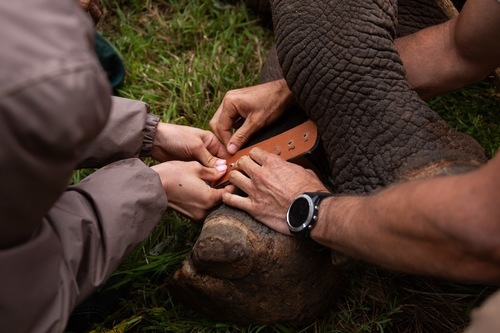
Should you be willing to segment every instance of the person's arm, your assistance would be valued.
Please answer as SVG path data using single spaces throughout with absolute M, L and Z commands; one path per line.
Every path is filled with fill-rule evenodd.
M 395 185 L 371 196 L 344 196 L 327 198 L 321 201 L 318 220 L 310 235 L 312 239 L 319 243 L 348 255 L 393 269 L 413 273 L 445 277 L 463 281 L 500 283 L 500 203 L 497 193 L 500 186 L 500 154 L 476 171 L 461 175 L 438 177 Z M 253 149 L 248 157 L 242 157 L 236 164 L 237 171 L 232 171 L 229 180 L 249 195 L 244 197 L 233 194 L 224 194 L 223 201 L 227 204 L 244 210 L 269 227 L 284 234 L 290 234 L 285 219 L 287 209 L 294 198 L 302 192 L 328 191 L 313 173 L 260 149 Z
M 335 197 L 322 200 L 318 223 L 311 233 L 312 239 L 327 246 L 353 256 L 390 268 L 412 273 L 445 277 L 463 281 L 500 284 L 500 204 L 498 193 L 500 186 L 500 154 L 485 166 L 475 171 L 461 175 L 439 177 L 395 185 L 377 194 L 364 197 Z
M 158 174 L 137 159 L 127 159 L 109 165 L 96 171 L 77 185 L 68 187 L 39 222 L 36 229 L 28 241 L 11 248 L 0 251 L 0 265 L 8 268 L 0 276 L 0 283 L 8 288 L 0 288 L 0 321 L 5 332 L 32 332 L 34 327 L 41 332 L 63 332 L 67 320 L 75 306 L 87 297 L 111 275 L 129 252 L 150 233 L 160 220 L 167 207 L 167 200 Z
M 500 64 L 500 41 L 498 37 L 500 33 L 500 3 L 495 0 L 468 0 L 458 16 L 445 23 L 427 28 L 413 34 L 395 40 L 395 44 L 407 73 L 408 82 L 419 94 L 422 98 L 427 100 L 433 97 L 456 90 L 470 84 L 476 83 L 485 78 L 495 70 Z
M 94 140 L 85 149 L 78 165 L 79 168 L 99 167 L 121 159 L 144 156 L 150 156 L 152 151 L 153 143 L 159 121 L 159 117 L 149 113 L 149 106 L 145 103 L 140 101 L 116 97 L 112 97 L 112 105 L 109 118 L 104 128 Z
M 181 160 L 185 161 L 196 160 L 206 166 L 215 167 L 225 164 L 223 158 L 228 155 L 226 149 L 212 132 L 192 127 L 161 122 L 159 116 L 152 114 L 147 104 L 141 101 L 116 97 L 112 97 L 112 107 L 108 122 L 97 138 L 87 147 L 79 164 L 79 168 L 99 167 L 124 158 L 141 157 L 151 157 L 157 161 L 162 162 L 174 160 Z
M 146 237 L 160 221 L 167 208 L 167 197 L 158 174 L 138 159 L 132 158 L 118 161 L 99 169 L 84 179 L 78 184 L 69 186 L 45 217 L 44 224 L 49 224 L 61 245 L 63 256 L 68 266 L 70 277 L 78 286 L 77 300 L 81 301 L 93 290 L 105 281 L 130 251 Z
M 0 151 L 0 173 L 2 177 L 0 184 L 0 248 L 6 248 L 21 243 L 29 238 L 46 213 L 65 189 L 82 151 L 98 134 L 107 121 L 110 105 L 110 86 L 94 54 L 92 42 L 94 34 L 92 23 L 76 2 L 45 1 L 9 1 L 0 3 L 0 62 L 2 66 L 0 78 L 0 140 L 2 144 Z

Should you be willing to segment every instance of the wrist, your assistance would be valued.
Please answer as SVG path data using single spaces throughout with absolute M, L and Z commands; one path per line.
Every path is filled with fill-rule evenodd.
M 310 236 L 312 240 L 329 248 L 343 252 L 346 250 L 342 244 L 350 244 L 349 238 L 356 219 L 354 215 L 358 213 L 360 208 L 363 197 L 351 196 L 333 196 L 324 199 L 320 204 L 318 217 L 315 228 L 311 230 Z
M 159 163 L 161 164 L 157 164 L 150 167 L 151 170 L 155 171 L 159 178 L 161 185 L 162 186 L 165 193 L 168 193 L 167 189 L 168 187 L 168 179 L 169 179 L 167 175 L 172 175 L 169 173 L 165 171 L 169 168 L 168 167 L 165 163 Z
M 165 149 L 167 146 L 168 141 L 167 137 L 167 133 L 170 133 L 168 128 L 172 125 L 167 123 L 159 122 L 156 127 L 154 139 L 152 143 L 151 153 L 151 157 L 157 161 L 164 162 L 168 160 L 168 156 L 166 156 Z
M 296 100 L 293 94 L 289 88 L 285 79 L 280 79 L 274 82 L 278 85 L 278 87 L 277 92 L 280 97 L 281 95 L 281 103 L 280 103 L 283 107 L 283 109 L 285 109 L 295 104 L 296 104 Z
M 149 113 L 146 116 L 146 123 L 143 132 L 143 142 L 140 153 L 140 157 L 149 157 L 154 155 L 155 145 L 158 135 L 158 127 L 160 123 L 160 118 L 156 115 Z

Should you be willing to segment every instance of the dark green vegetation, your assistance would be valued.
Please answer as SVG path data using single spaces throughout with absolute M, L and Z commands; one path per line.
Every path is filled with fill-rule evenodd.
M 214 0 L 127 0 L 106 0 L 101 4 L 105 12 L 97 29 L 113 43 L 122 56 L 127 70 L 125 85 L 120 91 L 121 96 L 147 101 L 155 113 L 163 117 L 164 121 L 208 129 L 208 122 L 227 91 L 257 83 L 259 71 L 272 40 L 272 32 L 260 26 L 257 18 L 240 3 L 227 3 Z M 230 323 L 218 323 L 193 312 L 170 298 L 166 287 L 170 276 L 180 264 L 196 239 L 200 227 L 172 212 L 165 217 L 151 236 L 129 256 L 116 274 L 123 293 L 121 305 L 99 329 L 111 328 L 125 321 L 127 332 L 398 332 L 451 332 L 467 324 L 469 312 L 492 290 L 479 286 L 466 286 L 402 275 L 363 265 L 348 271 L 345 277 L 345 289 L 332 306 L 331 312 L 308 327 L 295 328 L 284 325 L 239 327 Z M 500 120 L 498 99 L 494 97 L 495 90 L 492 82 L 484 82 L 473 87 L 431 101 L 432 107 L 454 126 L 476 138 L 491 157 L 500 145 Z M 85 172 L 75 173 L 75 181 L 84 176 Z

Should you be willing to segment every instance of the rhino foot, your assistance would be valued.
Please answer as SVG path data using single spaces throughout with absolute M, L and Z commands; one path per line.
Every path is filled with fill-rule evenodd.
M 215 319 L 242 324 L 259 323 L 272 323 L 305 324 L 316 320 L 331 304 L 338 292 L 341 270 L 332 264 L 330 252 L 311 241 L 303 241 L 297 238 L 276 233 L 244 213 L 226 206 L 222 206 L 207 218 L 197 241 L 191 253 L 175 273 L 170 286 L 171 293 L 182 302 L 190 307 Z

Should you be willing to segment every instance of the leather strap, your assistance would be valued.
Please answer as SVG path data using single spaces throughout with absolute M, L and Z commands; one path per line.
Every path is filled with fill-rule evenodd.
M 301 165 L 299 157 L 314 150 L 318 144 L 319 140 L 316 124 L 310 120 L 307 121 L 293 128 L 275 136 L 238 151 L 234 155 L 227 159 L 228 170 L 222 178 L 212 184 L 212 187 L 218 188 L 223 187 L 229 184 L 228 177 L 229 177 L 229 173 L 234 167 L 234 165 L 239 158 L 248 154 L 251 149 L 255 147 L 259 147 L 267 152 L 276 154 L 288 161 L 296 161 Z

